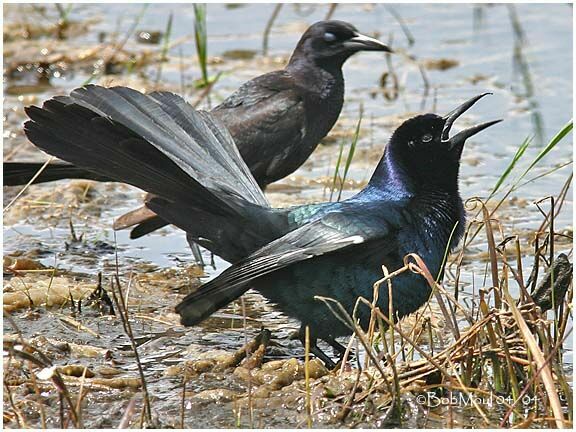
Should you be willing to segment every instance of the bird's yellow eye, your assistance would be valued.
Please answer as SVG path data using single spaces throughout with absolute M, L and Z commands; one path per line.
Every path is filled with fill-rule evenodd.
M 422 142 L 427 143 L 431 141 L 432 141 L 433 137 L 431 134 L 426 134 L 421 138 Z

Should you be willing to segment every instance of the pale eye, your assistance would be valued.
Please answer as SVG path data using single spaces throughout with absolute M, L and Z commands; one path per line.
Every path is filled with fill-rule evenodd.
M 427 143 L 431 141 L 432 141 L 433 137 L 431 134 L 426 134 L 421 138 L 422 142 Z
M 413 140 L 409 140 L 408 142 L 408 146 L 410 147 L 414 147 L 415 143 Z
M 326 32 L 323 37 L 326 42 L 332 42 L 336 41 L 337 38 L 336 35 L 330 32 Z

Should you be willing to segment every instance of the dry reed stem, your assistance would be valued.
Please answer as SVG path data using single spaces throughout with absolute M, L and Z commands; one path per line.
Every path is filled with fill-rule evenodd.
M 554 413 L 556 426 L 560 429 L 564 429 L 564 418 L 559 398 L 558 397 L 550 369 L 534 337 L 522 315 L 516 306 L 508 291 L 504 289 L 504 295 L 506 299 L 522 335 L 540 371 L 540 375 L 546 389 L 553 413 Z

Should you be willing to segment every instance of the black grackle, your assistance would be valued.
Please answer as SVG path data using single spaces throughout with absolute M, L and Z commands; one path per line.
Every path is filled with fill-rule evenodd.
M 285 68 L 259 76 L 247 82 L 221 104 L 212 110 L 212 114 L 224 123 L 232 135 L 241 155 L 261 188 L 289 175 L 302 165 L 334 125 L 342 109 L 344 94 L 343 63 L 352 55 L 359 51 L 391 51 L 386 45 L 377 40 L 361 34 L 351 24 L 340 21 L 321 21 L 311 26 L 302 36 Z M 131 238 L 137 238 L 168 224 L 144 206 L 119 218 L 115 223 L 115 230 L 136 226 L 131 233 Z M 112 180 L 84 168 L 58 162 L 47 166 L 33 183 L 38 183 L 67 178 L 81 178 L 102 181 Z M 28 183 L 43 164 L 33 163 L 7 162 L 4 166 L 4 185 L 16 185 Z
M 145 205 L 166 220 L 184 230 L 195 242 L 234 264 L 186 298 L 176 308 L 184 325 L 195 325 L 253 287 L 286 314 L 300 320 L 303 328 L 310 326 L 312 352 L 329 364 L 333 362 L 315 345 L 318 338 L 336 345 L 335 338 L 349 334 L 351 329 L 331 313 L 315 296 L 337 299 L 350 314 L 359 295 L 371 300 L 374 282 L 382 276 L 382 264 L 392 271 L 402 267 L 405 254 L 417 253 L 434 275 L 441 273 L 445 250 L 456 246 L 464 230 L 464 211 L 458 188 L 460 158 L 466 139 L 497 122 L 493 121 L 474 126 L 449 136 L 454 121 L 484 95 L 474 97 L 446 116 L 424 114 L 407 120 L 394 132 L 368 185 L 354 196 L 341 202 L 312 204 L 283 209 L 271 208 L 254 178 L 241 158 L 227 129 L 211 114 L 196 111 L 178 96 L 165 93 L 146 95 L 124 87 L 109 88 L 90 86 L 73 91 L 71 97 L 54 98 L 45 102 L 42 108 L 28 107 L 25 131 L 30 141 L 48 153 L 82 167 L 140 188 L 154 195 Z M 406 271 L 393 280 L 393 318 L 398 319 L 417 310 L 429 298 L 430 289 L 423 277 Z M 361 326 L 366 327 L 370 316 L 368 307 L 359 307 L 357 318 Z M 388 290 L 381 290 L 377 301 L 381 310 L 388 310 Z

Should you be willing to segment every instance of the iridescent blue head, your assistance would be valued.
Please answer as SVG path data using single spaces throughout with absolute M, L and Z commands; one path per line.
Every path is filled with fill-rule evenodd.
M 387 147 L 385 159 L 396 168 L 400 168 L 414 183 L 416 187 L 429 185 L 445 188 L 450 190 L 457 189 L 457 181 L 461 155 L 465 141 L 472 136 L 502 120 L 497 120 L 484 123 L 465 129 L 450 137 L 450 131 L 456 119 L 465 112 L 480 99 L 490 93 L 485 93 L 470 99 L 444 117 L 434 114 L 425 114 L 414 117 L 404 122 L 393 134 Z

